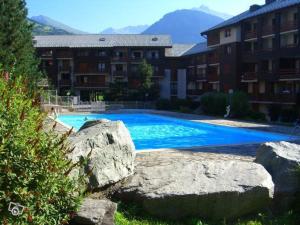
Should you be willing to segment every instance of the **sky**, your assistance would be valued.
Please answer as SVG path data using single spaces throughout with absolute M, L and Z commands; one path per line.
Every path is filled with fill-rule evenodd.
M 189 9 L 203 5 L 207 6 L 213 10 L 227 13 L 232 15 L 236 15 L 248 9 L 250 5 L 257 4 L 264 4 L 265 0 L 26 0 L 28 11 L 28 16 L 44 15 L 77 29 L 91 33 L 98 33 L 108 27 L 119 28 L 131 25 L 150 25 L 162 18 L 167 13 L 180 9 Z

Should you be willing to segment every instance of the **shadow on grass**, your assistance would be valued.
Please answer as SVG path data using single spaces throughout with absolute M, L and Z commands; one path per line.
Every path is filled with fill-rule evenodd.
M 195 218 L 190 218 L 185 220 L 177 221 L 170 220 L 164 219 L 160 219 L 152 217 L 143 211 L 143 209 L 137 205 L 133 204 L 129 204 L 119 203 L 118 207 L 118 211 L 115 217 L 115 224 L 118 225 L 300 225 L 300 214 L 291 211 L 280 216 L 275 217 L 271 216 L 267 216 L 266 214 L 260 214 L 256 216 L 249 217 L 242 220 L 232 221 L 206 221 Z

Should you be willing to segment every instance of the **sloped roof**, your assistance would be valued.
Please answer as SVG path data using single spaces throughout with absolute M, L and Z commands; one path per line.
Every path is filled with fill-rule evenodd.
M 298 4 L 300 4 L 300 0 L 277 0 L 273 2 L 268 4 L 263 5 L 258 9 L 254 11 L 252 11 L 248 10 L 242 13 L 223 22 L 201 33 L 202 35 L 207 33 L 207 32 L 211 31 L 225 27 L 235 24 L 247 19 L 271 12 L 277 10 L 292 6 Z
M 141 47 L 145 46 L 154 47 L 171 47 L 172 45 L 171 37 L 168 35 L 133 35 L 116 34 L 112 35 L 58 35 L 36 36 L 34 37 L 35 43 L 35 48 L 50 47 L 68 47 L 72 48 L 95 47 Z
M 173 44 L 172 48 L 170 48 L 166 49 L 166 57 L 177 57 L 182 56 L 182 55 L 196 45 L 194 44 Z
M 193 44 L 175 44 L 170 48 L 166 49 L 166 57 L 178 57 L 191 55 L 209 51 L 213 49 L 207 47 L 207 42 L 201 42 L 203 43 Z

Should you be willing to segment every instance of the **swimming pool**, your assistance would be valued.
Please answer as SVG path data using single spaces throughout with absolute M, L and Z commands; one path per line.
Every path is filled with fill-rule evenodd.
M 280 141 L 288 141 L 296 138 L 295 137 L 274 133 L 264 132 L 238 128 L 227 127 L 195 122 L 163 116 L 148 114 L 90 114 L 88 115 L 62 115 L 58 117 L 59 121 L 76 129 L 79 130 L 84 123 L 86 118 L 89 120 L 102 119 L 108 119 L 113 121 L 120 120 L 124 122 L 130 133 L 137 150 L 171 148 L 188 148 L 204 146 L 215 146 L 224 145 L 247 144 Z

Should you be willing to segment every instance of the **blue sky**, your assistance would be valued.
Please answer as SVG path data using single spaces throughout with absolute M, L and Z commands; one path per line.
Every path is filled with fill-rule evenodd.
M 91 33 L 98 33 L 108 27 L 118 28 L 130 25 L 137 25 L 150 24 L 150 25 L 158 20 L 167 13 L 179 9 L 188 9 L 205 5 L 214 10 L 230 14 L 235 15 L 243 11 L 247 10 L 250 5 L 255 4 L 263 4 L 266 0 L 26 0 L 29 13 L 29 17 L 40 15 L 44 15 L 64 23 L 72 27 Z

